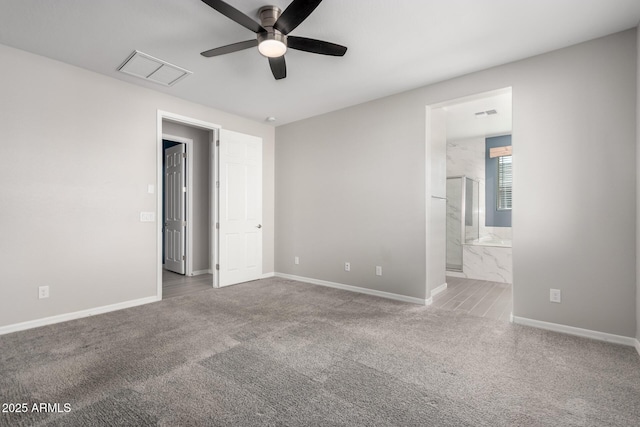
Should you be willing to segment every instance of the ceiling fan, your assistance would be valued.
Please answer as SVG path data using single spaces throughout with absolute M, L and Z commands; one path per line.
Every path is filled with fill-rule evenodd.
M 293 0 L 283 12 L 276 6 L 265 6 L 259 9 L 260 24 L 232 6 L 220 0 L 201 0 L 206 4 L 235 22 L 256 33 L 257 38 L 207 50 L 200 54 L 206 57 L 213 57 L 257 46 L 260 53 L 268 59 L 271 70 L 276 80 L 286 78 L 286 65 L 284 55 L 289 48 L 319 54 L 334 56 L 342 56 L 346 53 L 347 47 L 325 41 L 288 35 L 312 13 L 322 0 Z

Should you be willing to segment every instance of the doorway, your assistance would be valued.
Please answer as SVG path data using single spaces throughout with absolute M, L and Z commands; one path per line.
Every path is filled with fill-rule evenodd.
M 446 302 L 446 308 L 462 311 L 482 317 L 491 313 L 503 319 L 511 317 L 513 293 L 512 252 L 512 227 L 511 220 L 513 187 L 512 174 L 512 96 L 511 87 L 448 101 L 429 108 L 431 136 L 444 154 L 440 168 L 432 168 L 432 181 L 441 185 L 446 207 L 444 211 L 446 235 L 436 243 L 444 246 L 431 249 L 444 255 L 446 283 L 440 290 L 446 290 L 440 295 L 434 296 L 433 305 L 442 306 Z
M 186 209 L 185 278 L 190 274 L 212 274 L 207 282 L 209 287 L 217 288 L 262 278 L 262 138 L 222 129 L 218 125 L 158 110 L 157 117 L 157 184 L 158 192 L 156 213 L 163 210 L 164 170 L 162 165 L 164 154 L 163 135 L 171 139 L 167 132 L 175 132 L 175 128 L 190 133 L 187 138 L 179 135 L 177 141 L 186 145 L 186 187 L 193 189 L 186 192 Z M 162 231 L 165 221 L 157 221 L 157 297 L 162 300 L 163 290 L 163 236 Z M 197 162 L 203 163 L 202 169 L 207 173 L 197 173 Z M 197 176 L 203 184 L 196 189 Z M 204 133 L 205 137 L 195 138 L 197 132 Z M 200 221 L 196 216 L 200 212 Z
M 215 287 L 217 281 L 213 270 L 217 257 L 217 237 L 214 226 L 217 216 L 215 181 L 217 176 L 215 147 L 219 126 L 166 112 L 158 111 L 158 185 L 157 212 L 159 213 L 157 254 L 158 258 L 157 283 L 157 293 L 160 298 L 181 295 Z

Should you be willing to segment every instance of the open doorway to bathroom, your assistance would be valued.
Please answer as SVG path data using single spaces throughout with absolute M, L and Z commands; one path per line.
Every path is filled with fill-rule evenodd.
M 513 191 L 512 182 L 512 103 L 511 88 L 452 101 L 442 105 L 446 119 L 446 269 L 447 289 L 434 297 L 433 306 L 465 312 L 474 315 L 509 321 L 512 310 L 513 277 L 512 268 L 512 228 L 511 219 Z

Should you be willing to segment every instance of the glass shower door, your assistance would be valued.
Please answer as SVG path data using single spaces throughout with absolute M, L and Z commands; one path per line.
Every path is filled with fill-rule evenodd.
M 463 200 L 463 181 L 462 177 L 453 177 L 447 178 L 446 189 L 447 202 L 446 205 L 446 228 L 446 269 L 450 271 L 462 271 L 463 264 L 462 253 L 463 249 L 462 244 L 462 226 Z

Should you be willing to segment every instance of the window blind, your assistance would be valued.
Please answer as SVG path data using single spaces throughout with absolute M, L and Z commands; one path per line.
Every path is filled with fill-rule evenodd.
M 512 209 L 512 156 L 502 156 L 498 158 L 498 177 L 497 200 L 497 210 L 507 210 Z

